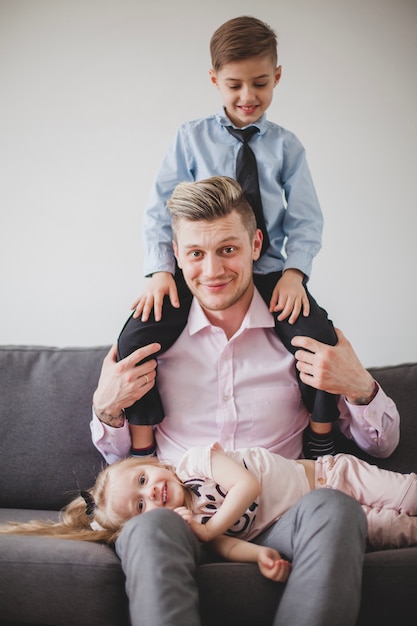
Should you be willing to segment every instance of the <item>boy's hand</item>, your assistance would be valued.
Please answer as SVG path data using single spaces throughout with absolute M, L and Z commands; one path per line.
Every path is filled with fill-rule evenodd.
M 270 312 L 281 312 L 277 319 L 280 321 L 287 319 L 290 324 L 295 323 L 301 311 L 306 318 L 310 312 L 309 301 L 304 287 L 302 283 L 304 275 L 301 271 L 294 269 L 287 269 L 284 273 L 276 285 L 272 294 L 270 305 Z
M 153 308 L 155 321 L 160 321 L 162 316 L 162 308 L 164 296 L 169 295 L 172 306 L 176 308 L 180 306 L 177 289 L 174 278 L 170 272 L 155 272 L 149 280 L 148 286 L 132 305 L 131 310 L 136 309 L 133 317 L 138 318 L 141 316 L 142 321 L 146 322 Z
M 265 577 L 277 582 L 286 582 L 289 576 L 291 569 L 291 564 L 287 561 L 281 558 L 280 554 L 276 550 L 264 546 L 260 546 L 258 558 L 258 565 L 261 572 Z

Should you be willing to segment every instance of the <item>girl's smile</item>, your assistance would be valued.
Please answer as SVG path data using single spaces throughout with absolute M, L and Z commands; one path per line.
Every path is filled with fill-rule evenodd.
M 121 467 L 117 469 L 109 482 L 107 498 L 112 509 L 125 520 L 153 509 L 165 507 L 169 509 L 173 509 L 184 505 L 184 489 L 173 472 L 169 469 L 148 463 Z

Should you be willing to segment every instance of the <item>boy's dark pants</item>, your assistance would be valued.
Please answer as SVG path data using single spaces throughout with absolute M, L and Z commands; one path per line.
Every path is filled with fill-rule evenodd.
M 118 341 L 118 360 L 122 359 L 138 348 L 154 342 L 161 344 L 160 354 L 169 349 L 185 328 L 192 300 L 192 295 L 185 283 L 181 270 L 177 269 L 175 277 L 181 305 L 179 309 L 172 307 L 168 295 L 164 297 L 162 320 L 156 323 L 152 312 L 148 321 L 144 323 L 139 319 L 129 318 L 121 332 Z M 306 318 L 301 313 L 295 323 L 290 325 L 287 321 L 280 322 L 276 319 L 278 314 L 274 314 L 275 322 L 275 331 L 287 349 L 293 354 L 298 349 L 291 345 L 291 339 L 297 335 L 307 336 L 332 346 L 337 343 L 337 338 L 332 322 L 328 319 L 327 312 L 319 306 L 305 286 L 310 303 L 310 314 Z M 318 422 L 328 422 L 336 420 L 339 414 L 336 396 L 319 391 L 301 381 L 296 370 L 303 401 L 308 410 L 312 415 L 312 420 Z M 126 417 L 131 424 L 150 425 L 160 423 L 164 417 L 164 410 L 156 384 L 146 395 L 131 406 L 125 409 Z M 254 274 L 255 285 L 268 306 L 274 288 L 283 272 L 277 272 L 266 275 Z M 156 355 L 151 355 L 147 360 L 153 359 Z

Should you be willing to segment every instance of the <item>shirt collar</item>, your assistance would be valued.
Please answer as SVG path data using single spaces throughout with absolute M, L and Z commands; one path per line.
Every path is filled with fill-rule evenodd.
M 274 320 L 265 303 L 256 288 L 254 288 L 254 295 L 238 332 L 240 332 L 244 329 L 265 328 L 274 328 Z M 190 310 L 188 318 L 188 331 L 191 336 L 206 328 L 214 326 L 209 322 L 206 316 L 198 301 L 194 297 Z
M 222 126 L 231 126 L 236 128 L 227 115 L 223 106 L 216 115 L 216 118 Z M 256 122 L 247 126 L 256 126 L 259 130 L 260 134 L 263 134 L 266 130 L 266 126 L 267 122 L 266 117 L 266 113 L 264 113 Z

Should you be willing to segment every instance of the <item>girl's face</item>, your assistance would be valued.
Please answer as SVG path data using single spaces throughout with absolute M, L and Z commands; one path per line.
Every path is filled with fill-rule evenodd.
M 112 509 L 125 519 L 129 519 L 133 517 L 156 508 L 165 508 L 172 509 L 184 505 L 184 493 L 182 485 L 169 469 L 150 464 L 135 466 L 120 466 L 115 472 L 108 485 L 107 498 Z

